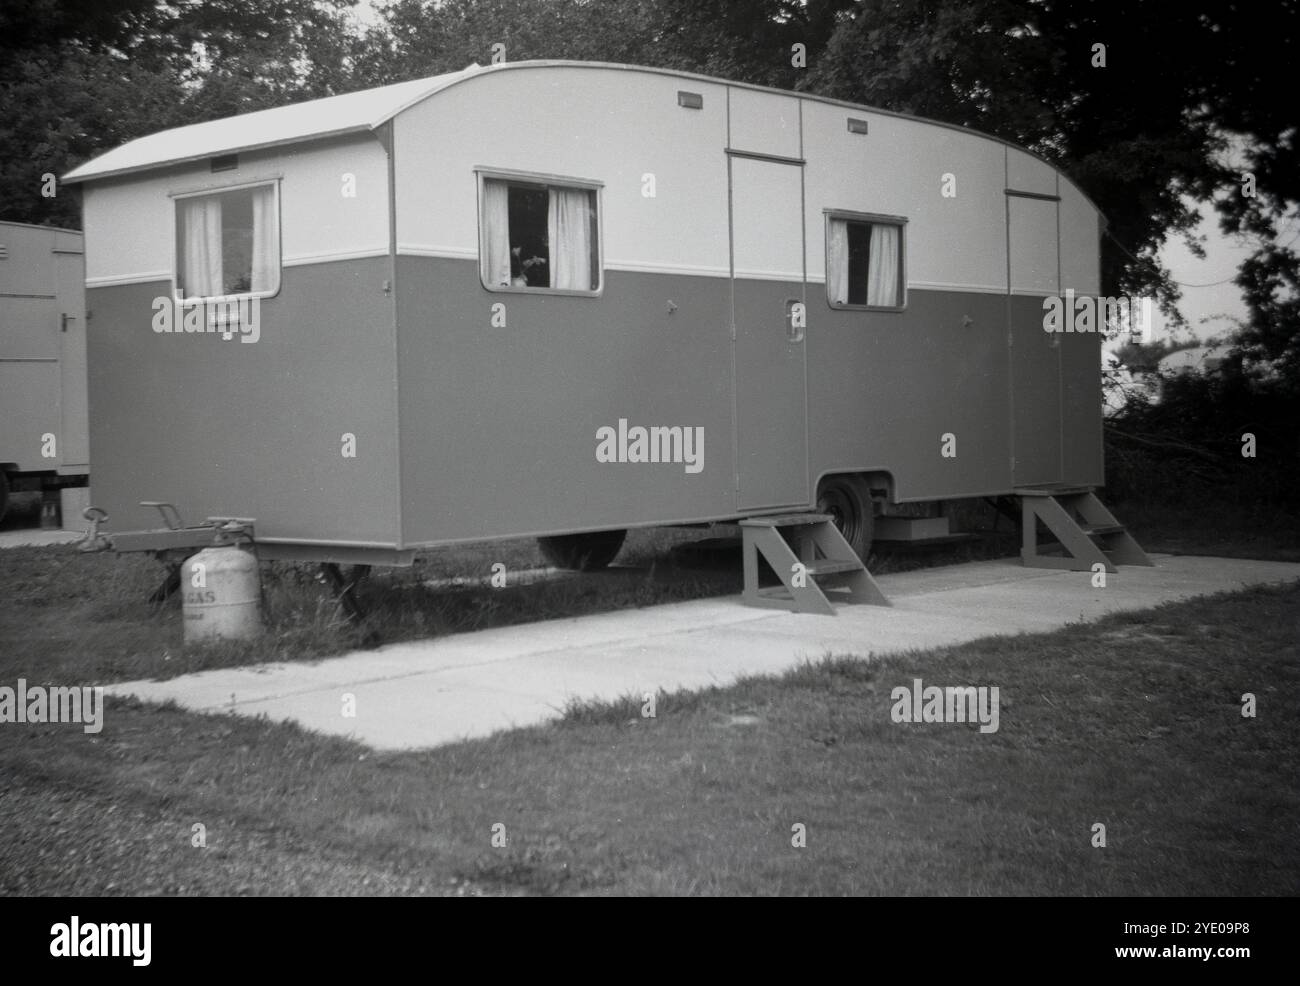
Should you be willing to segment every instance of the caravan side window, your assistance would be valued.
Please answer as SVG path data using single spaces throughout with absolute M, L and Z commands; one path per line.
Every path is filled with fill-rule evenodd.
M 827 212 L 826 281 L 828 300 L 832 307 L 901 310 L 905 304 L 904 258 L 904 218 L 841 212 Z
M 271 183 L 176 198 L 176 285 L 183 297 L 195 299 L 240 295 L 271 296 L 279 291 L 281 266 L 277 186 Z
M 590 294 L 596 294 L 601 286 L 597 185 L 567 184 L 566 180 L 482 174 L 480 189 L 480 272 L 483 285 L 491 290 L 530 289 Z

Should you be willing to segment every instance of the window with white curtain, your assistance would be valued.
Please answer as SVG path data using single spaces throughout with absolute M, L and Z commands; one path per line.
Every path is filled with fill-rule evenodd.
M 263 184 L 176 199 L 176 284 L 183 297 L 196 299 L 237 295 L 269 296 L 278 292 L 281 266 L 279 235 L 278 201 L 274 184 Z
M 480 204 L 480 263 L 483 285 L 493 290 L 520 288 L 595 293 L 600 287 L 596 189 L 505 178 L 483 177 Z
M 902 308 L 904 303 L 903 262 L 903 224 L 898 220 L 860 219 L 832 214 L 827 216 L 826 280 L 828 299 L 833 307 Z

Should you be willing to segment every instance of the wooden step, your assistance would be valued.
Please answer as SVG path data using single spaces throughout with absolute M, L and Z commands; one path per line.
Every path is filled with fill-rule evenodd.
M 829 560 L 823 559 L 805 566 L 807 574 L 814 577 L 864 570 L 865 566 L 859 560 Z
M 823 588 L 845 590 L 831 593 L 837 601 L 883 605 L 890 605 L 865 567 L 828 515 L 805 513 L 749 518 L 741 521 L 744 582 L 743 602 L 748 605 L 785 608 L 804 613 L 835 615 L 835 610 Z M 759 588 L 760 560 L 782 581 L 780 586 Z M 821 586 L 817 577 L 828 578 L 829 586 Z
M 1117 564 L 1152 566 L 1149 558 L 1129 533 L 1103 505 L 1091 488 L 1061 487 L 1025 487 L 1017 489 L 1022 509 L 1022 561 L 1025 566 L 1087 571 L 1099 565 L 1109 572 L 1115 572 Z M 1038 523 L 1045 525 L 1053 540 L 1043 545 L 1038 544 Z M 1053 554 L 1043 555 L 1042 548 Z
M 1098 537 L 1109 536 L 1126 532 L 1126 527 L 1122 525 L 1095 525 L 1079 524 L 1079 529 L 1084 533 L 1091 537 Z M 1053 535 L 1053 542 L 1045 542 L 1052 543 L 1055 541 L 1055 535 Z

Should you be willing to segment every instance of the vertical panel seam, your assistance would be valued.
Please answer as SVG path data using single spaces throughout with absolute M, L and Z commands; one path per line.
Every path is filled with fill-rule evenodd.
M 396 143 L 396 119 L 387 121 L 388 134 L 387 147 L 389 234 L 389 265 L 390 281 L 389 304 L 393 361 L 394 454 L 394 490 L 396 510 L 396 540 L 398 551 L 404 547 L 404 506 L 402 494 L 402 433 L 400 328 L 398 293 L 399 286 L 396 271 L 397 255 L 396 170 L 395 165 Z

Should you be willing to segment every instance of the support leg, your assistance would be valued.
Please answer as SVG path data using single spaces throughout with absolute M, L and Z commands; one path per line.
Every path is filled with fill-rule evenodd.
M 361 623 L 364 617 L 364 613 L 357 600 L 354 592 L 357 582 L 355 575 L 352 579 L 345 579 L 337 563 L 323 563 L 321 567 L 347 617 L 355 624 Z
M 148 598 L 150 603 L 163 603 L 179 590 L 181 579 L 181 565 L 177 563 L 165 563 L 167 567 L 167 574 L 163 581 Z

